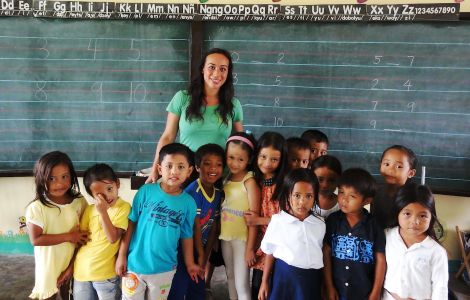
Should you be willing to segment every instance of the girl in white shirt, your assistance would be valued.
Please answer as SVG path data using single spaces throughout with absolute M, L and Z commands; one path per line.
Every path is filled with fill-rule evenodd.
M 287 174 L 281 187 L 276 192 L 281 211 L 279 214 L 273 215 L 261 244 L 262 251 L 266 254 L 262 282 L 259 293 L 258 299 L 276 299 L 311 300 L 320 299 L 320 286 L 321 270 L 323 266 L 322 243 L 325 232 L 325 224 L 321 217 L 316 215 L 311 211 L 318 198 L 319 185 L 317 179 L 313 173 L 306 169 L 296 169 Z M 274 266 L 274 271 L 272 275 L 272 287 L 270 287 L 270 276 Z
M 442 226 L 437 219 L 433 195 L 428 187 L 407 182 L 398 192 L 395 203 L 395 227 L 386 230 L 386 251 L 387 271 L 384 284 L 384 300 L 417 299 L 447 299 L 448 289 L 448 263 L 446 251 L 438 242 L 435 231 L 436 226 L 442 230 Z

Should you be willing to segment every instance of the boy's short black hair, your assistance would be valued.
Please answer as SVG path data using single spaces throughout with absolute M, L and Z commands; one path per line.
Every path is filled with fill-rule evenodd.
M 375 196 L 377 187 L 376 182 L 372 175 L 367 171 L 363 169 L 359 168 L 350 168 L 343 172 L 338 182 L 338 187 L 345 186 L 352 187 L 360 194 L 365 198 L 369 198 L 369 197 L 373 198 Z
M 187 160 L 190 166 L 194 166 L 194 154 L 189 147 L 180 143 L 171 143 L 166 145 L 161 148 L 159 153 L 158 164 L 161 164 L 164 159 L 166 155 L 180 154 L 186 157 Z
M 328 144 L 326 145 L 329 145 L 329 141 L 328 138 L 326 134 L 318 130 L 307 130 L 302 133 L 301 138 L 307 141 L 308 142 L 314 141 L 318 143 L 322 143 L 321 142 Z
M 196 166 L 200 167 L 203 157 L 209 154 L 215 155 L 220 157 L 224 165 L 225 165 L 225 151 L 220 145 L 214 144 L 205 144 L 198 148 L 198 149 L 195 154 L 195 166 Z
M 291 149 L 310 150 L 310 146 L 308 142 L 308 141 L 298 137 L 291 137 L 286 140 L 288 149 L 289 152 Z
M 110 180 L 108 181 L 118 182 L 118 177 L 114 171 L 109 165 L 102 163 L 96 164 L 89 168 L 84 172 L 83 179 L 83 183 L 88 194 L 93 196 L 90 187 L 93 182 L 99 181 Z

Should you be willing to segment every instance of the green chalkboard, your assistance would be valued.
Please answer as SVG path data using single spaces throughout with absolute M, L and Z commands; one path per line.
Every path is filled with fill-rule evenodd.
M 147 167 L 152 163 L 157 139 L 163 131 L 166 118 L 165 108 L 175 92 L 187 85 L 189 73 L 189 36 L 190 24 L 181 22 L 153 22 L 122 20 L 78 20 L 23 18 L 0 18 L 0 170 L 31 170 L 36 160 L 46 152 L 57 149 L 69 154 L 78 170 L 83 170 L 95 162 L 108 162 L 118 171 L 132 171 Z
M 221 47 L 229 49 L 233 54 L 237 95 L 243 104 L 246 128 L 253 131 L 257 137 L 266 130 L 278 131 L 286 136 L 297 136 L 307 129 L 320 129 L 330 137 L 330 153 L 339 157 L 345 167 L 357 166 L 364 167 L 379 178 L 379 160 L 384 149 L 394 144 L 403 144 L 413 149 L 419 157 L 418 180 L 420 176 L 421 166 L 426 166 L 426 181 L 434 190 L 454 194 L 470 192 L 470 22 L 441 23 L 362 23 L 209 23 L 205 25 L 204 48 Z

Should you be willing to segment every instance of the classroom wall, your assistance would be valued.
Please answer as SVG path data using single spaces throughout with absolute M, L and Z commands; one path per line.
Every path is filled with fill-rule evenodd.
M 0 254 L 4 253 L 11 254 L 33 254 L 33 249 L 26 234 L 25 224 L 20 225 L 20 218 L 24 216 L 26 207 L 30 201 L 34 198 L 35 192 L 34 181 L 34 177 L 0 177 Z M 121 182 L 120 193 L 121 198 L 131 203 L 136 191 L 130 189 L 130 179 L 120 179 Z M 90 203 L 91 198 L 87 193 L 82 183 L 83 179 L 79 177 L 80 189 L 82 193 Z
M 32 248 L 25 233 L 21 233 L 20 227 L 19 218 L 24 215 L 25 208 L 34 196 L 34 181 L 32 177 L 0 177 L 0 253 L 32 253 Z M 451 263 L 450 267 L 454 269 L 460 256 L 456 237 L 455 226 L 457 225 L 464 230 L 470 230 L 470 220 L 469 216 L 470 208 L 470 197 L 462 197 L 442 195 L 436 195 L 436 202 L 438 215 L 445 229 L 445 236 L 443 242 L 444 247 L 447 249 Z M 130 189 L 130 179 L 121 179 L 120 196 L 131 203 L 136 191 Z M 91 199 L 86 193 L 84 188 L 81 184 L 81 190 L 88 200 Z M 83 178 L 79 178 L 80 185 Z

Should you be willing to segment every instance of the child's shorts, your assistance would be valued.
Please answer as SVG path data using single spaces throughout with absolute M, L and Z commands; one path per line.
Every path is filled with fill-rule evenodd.
M 174 270 L 168 272 L 148 275 L 138 274 L 129 271 L 126 276 L 122 278 L 122 299 L 129 300 L 142 300 L 147 299 L 166 300 L 168 296 L 173 278 L 176 271 Z

